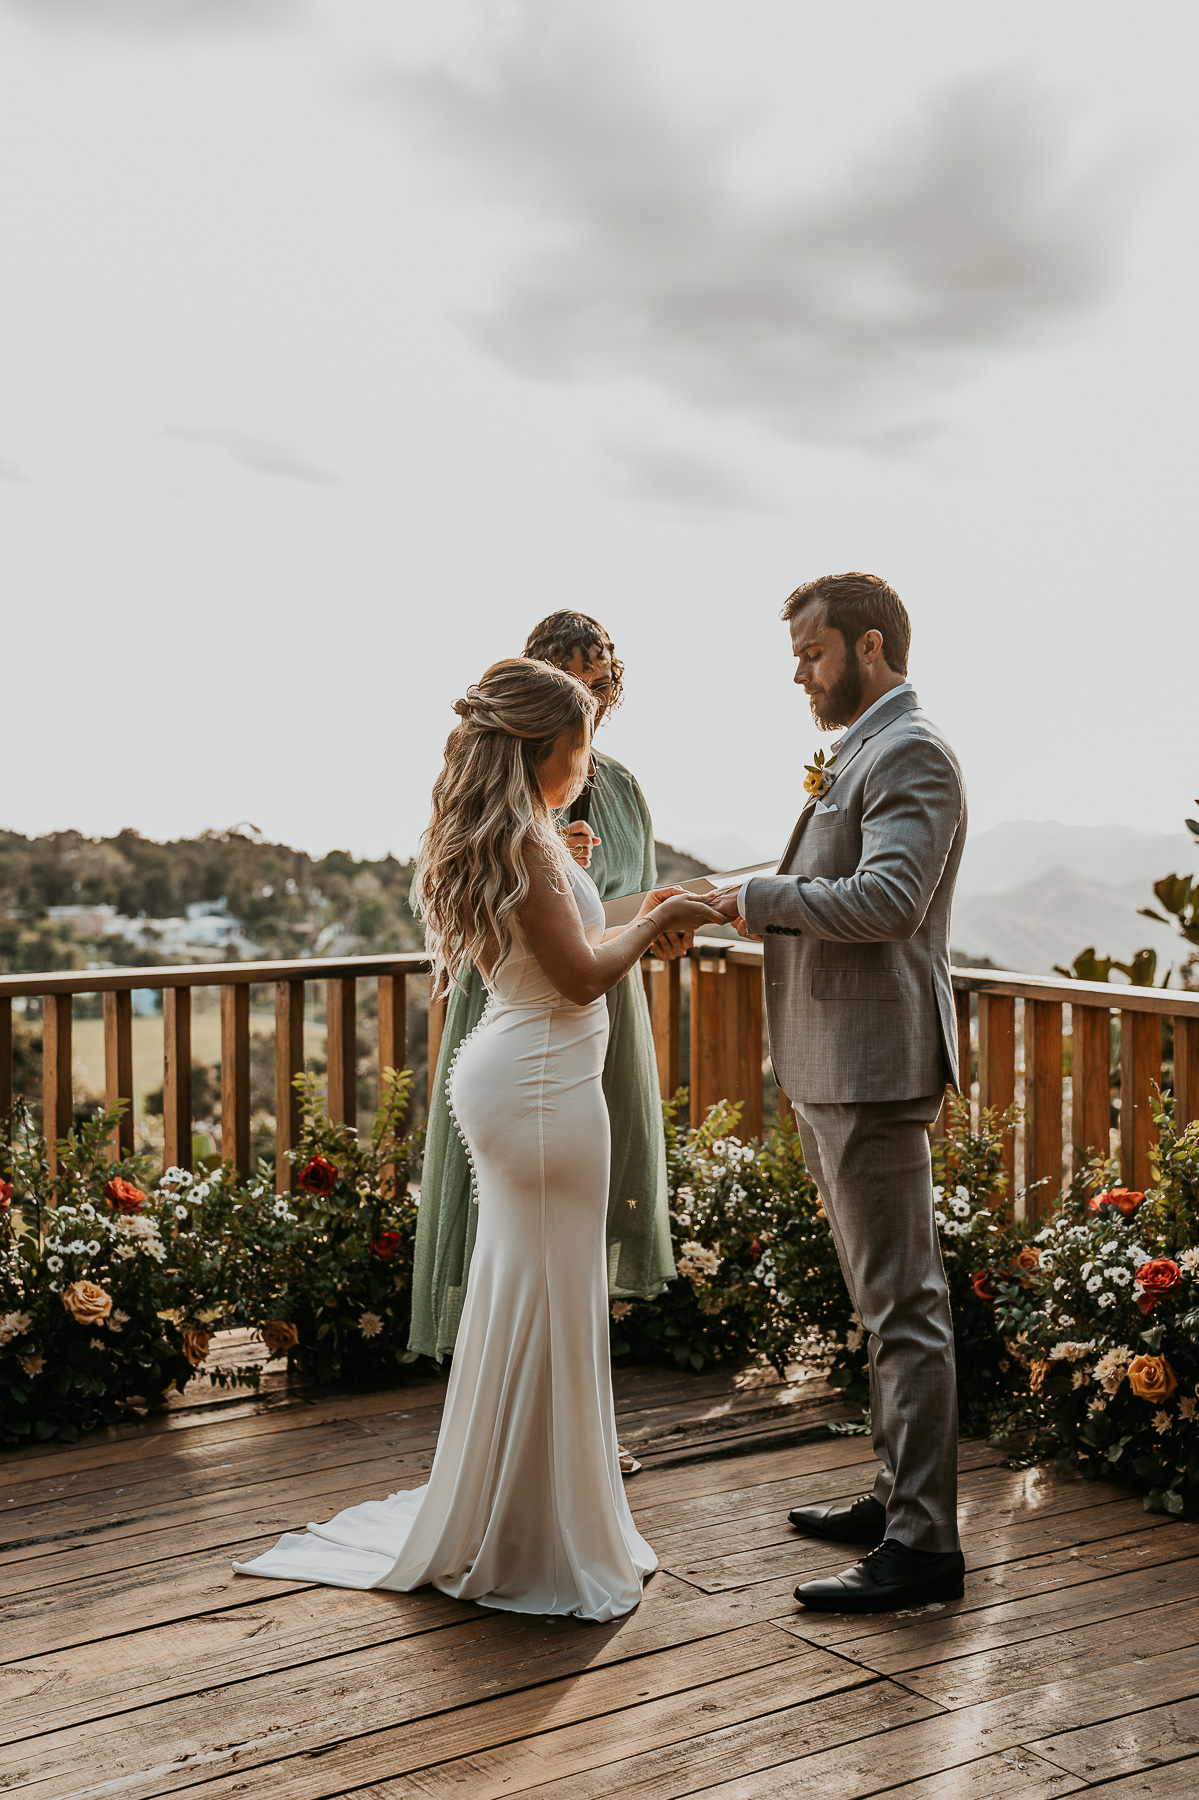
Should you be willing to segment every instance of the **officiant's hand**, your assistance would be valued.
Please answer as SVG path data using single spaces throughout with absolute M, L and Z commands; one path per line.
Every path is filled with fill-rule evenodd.
M 564 827 L 562 833 L 565 844 L 572 858 L 584 869 L 589 868 L 593 849 L 603 841 L 592 832 L 588 823 L 582 820 L 577 820 Z

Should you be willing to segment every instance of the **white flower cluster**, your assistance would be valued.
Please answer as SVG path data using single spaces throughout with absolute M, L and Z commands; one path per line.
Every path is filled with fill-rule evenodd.
M 1095 1350 L 1094 1340 L 1079 1342 L 1069 1340 L 1060 1342 L 1051 1348 L 1047 1360 L 1054 1361 L 1064 1360 L 1070 1362 L 1080 1361 Z
M 683 1243 L 677 1263 L 677 1272 L 698 1285 L 706 1276 L 714 1275 L 719 1271 L 721 1259 L 718 1253 L 697 1242 L 692 1241 Z
M 741 1162 L 747 1164 L 755 1160 L 755 1152 L 752 1146 L 742 1144 L 740 1140 L 734 1137 L 726 1139 L 717 1139 L 712 1145 L 712 1155 L 727 1158 L 730 1163 Z
M 1129 1366 L 1134 1359 L 1135 1352 L 1121 1345 L 1111 1349 L 1103 1354 L 1096 1363 L 1093 1372 L 1095 1380 L 1109 1396 L 1115 1393 L 1125 1378 Z
M 1199 1248 L 1191 1248 L 1181 1252 L 1177 1258 L 1180 1268 L 1189 1275 L 1199 1274 Z

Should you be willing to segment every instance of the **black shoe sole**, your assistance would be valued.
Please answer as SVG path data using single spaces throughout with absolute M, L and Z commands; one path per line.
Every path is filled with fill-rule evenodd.
M 789 1524 L 803 1535 L 815 1537 L 827 1541 L 851 1544 L 862 1544 L 873 1547 L 882 1542 L 885 1535 L 885 1520 L 879 1535 L 853 1532 L 848 1533 L 836 1528 L 831 1530 L 807 1521 L 800 1523 L 793 1514 L 789 1514 Z
M 906 1594 L 888 1597 L 884 1594 L 805 1597 L 799 1587 L 795 1591 L 795 1599 L 808 1609 L 841 1613 L 870 1613 L 896 1611 L 928 1604 L 964 1598 L 964 1580 L 958 1579 L 939 1583 L 930 1583 Z

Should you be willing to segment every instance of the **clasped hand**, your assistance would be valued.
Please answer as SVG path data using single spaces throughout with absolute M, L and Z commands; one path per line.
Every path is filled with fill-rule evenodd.
M 647 893 L 636 918 L 641 919 L 654 911 L 663 928 L 651 946 L 652 953 L 663 960 L 676 960 L 692 947 L 696 929 L 705 924 L 719 923 L 722 919 L 704 899 L 700 899 L 678 886 L 664 886 Z
M 761 941 L 759 936 L 750 932 L 744 918 L 739 913 L 739 887 L 730 887 L 725 889 L 715 891 L 706 897 L 707 904 L 718 914 L 723 922 L 732 923 L 737 931 L 743 938 Z

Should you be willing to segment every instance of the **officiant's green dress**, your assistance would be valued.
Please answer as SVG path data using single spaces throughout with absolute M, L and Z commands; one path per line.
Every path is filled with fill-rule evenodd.
M 670 1238 L 664 1142 L 657 1071 L 648 1007 L 639 966 L 635 968 L 607 996 L 611 1028 L 602 1081 L 611 1121 L 612 1157 L 607 1219 L 608 1283 L 610 1298 L 653 1298 L 675 1274 Z M 432 1083 L 413 1272 L 411 1349 L 440 1359 L 454 1347 L 478 1222 L 465 1152 L 447 1112 L 445 1086 L 455 1049 L 480 1019 L 486 1000 L 485 985 L 472 965 L 464 973 L 465 985 L 451 988 L 440 1052 Z M 631 773 L 612 758 L 596 751 L 589 824 L 601 842 L 594 850 L 589 871 L 604 900 L 646 891 L 657 881 L 651 823 L 645 799 Z

